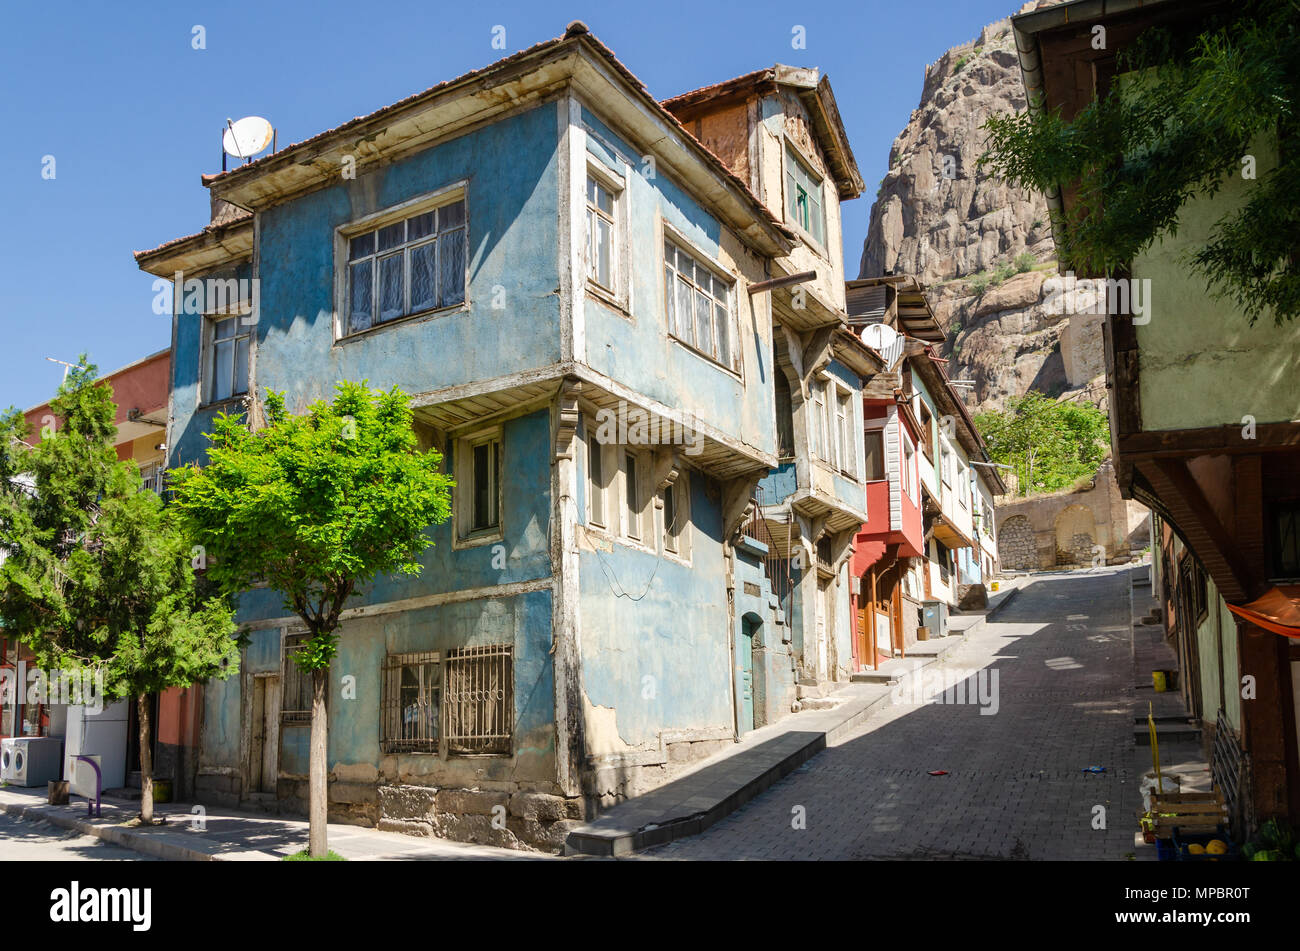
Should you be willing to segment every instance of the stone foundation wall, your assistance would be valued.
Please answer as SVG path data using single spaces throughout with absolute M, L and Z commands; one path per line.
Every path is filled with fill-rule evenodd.
M 1003 570 L 1029 570 L 1092 565 L 1099 553 L 1106 564 L 1124 563 L 1130 559 L 1132 551 L 1148 543 L 1147 510 L 1138 503 L 1121 497 L 1111 462 L 1107 461 L 1099 469 L 1091 486 L 1079 491 L 1065 492 L 1022 499 L 1007 498 L 997 506 L 999 559 Z M 1098 553 L 1094 546 L 1101 546 L 1102 552 Z
M 583 821 L 587 810 L 581 797 L 568 798 L 539 792 L 445 788 L 417 785 L 359 783 L 330 780 L 328 816 L 329 822 L 378 828 L 385 831 L 521 850 L 560 853 L 569 832 Z M 279 780 L 274 812 L 305 817 L 308 813 L 308 781 L 295 778 Z

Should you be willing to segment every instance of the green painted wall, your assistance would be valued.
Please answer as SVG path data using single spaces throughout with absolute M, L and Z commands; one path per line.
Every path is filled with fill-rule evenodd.
M 1133 278 L 1149 281 L 1149 322 L 1136 327 L 1139 352 L 1141 414 L 1143 430 L 1165 430 L 1242 424 L 1246 415 L 1261 423 L 1300 419 L 1300 387 L 1294 382 L 1300 366 L 1300 323 L 1276 327 L 1267 315 L 1251 327 L 1232 303 L 1210 297 L 1203 278 L 1190 271 L 1189 254 L 1204 243 L 1218 220 L 1243 203 L 1250 183 L 1236 173 L 1226 178 L 1217 196 L 1192 199 L 1182 207 L 1177 236 L 1159 241 L 1132 261 Z M 1274 144 L 1261 142 L 1254 152 L 1258 175 L 1277 164 Z

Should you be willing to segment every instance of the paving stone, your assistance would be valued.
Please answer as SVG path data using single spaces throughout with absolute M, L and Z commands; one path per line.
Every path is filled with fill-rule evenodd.
M 942 661 L 938 668 L 956 677 L 995 667 L 998 672 L 998 713 L 981 716 L 977 704 L 909 704 L 883 708 L 733 814 L 698 835 L 647 849 L 637 858 L 688 859 L 776 858 L 806 860 L 887 858 L 1022 859 L 1122 859 L 1133 850 L 1134 816 L 1140 805 L 1132 729 L 1133 677 L 1129 631 L 1129 568 L 1108 568 L 1032 576 L 1013 602 Z M 1106 807 L 1107 829 L 1095 831 L 1090 825 L 1095 805 Z M 807 829 L 791 828 L 793 806 L 804 806 Z M 1083 773 L 1089 765 L 1106 766 L 1104 774 Z M 929 777 L 930 769 L 947 769 L 947 776 Z

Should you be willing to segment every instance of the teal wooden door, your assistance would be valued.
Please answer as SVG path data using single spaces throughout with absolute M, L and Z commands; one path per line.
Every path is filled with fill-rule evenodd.
M 738 688 L 740 705 L 739 728 L 741 733 L 752 731 L 754 727 L 753 654 L 753 625 L 747 621 L 742 621 L 742 633 L 737 643 L 739 683 Z

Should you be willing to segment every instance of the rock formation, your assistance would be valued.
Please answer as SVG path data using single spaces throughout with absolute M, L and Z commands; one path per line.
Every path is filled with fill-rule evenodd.
M 1048 313 L 1042 298 L 1043 281 L 1055 274 L 1056 259 L 1044 196 L 1009 186 L 978 165 L 986 136 L 981 127 L 990 116 L 1026 108 L 1026 99 L 1009 18 L 986 26 L 978 38 L 954 47 L 927 68 L 920 103 L 891 148 L 890 165 L 874 203 L 860 268 L 862 278 L 891 273 L 913 273 L 928 285 L 939 322 L 949 332 L 943 350 L 953 361 L 954 375 L 975 380 L 974 401 L 980 409 L 999 408 L 1007 397 L 1035 389 L 1051 395 L 1102 402 L 1105 390 L 1101 379 L 1099 323 L 1095 320 L 1067 329 L 1071 319 Z M 1023 10 L 1050 4 L 1030 2 Z

